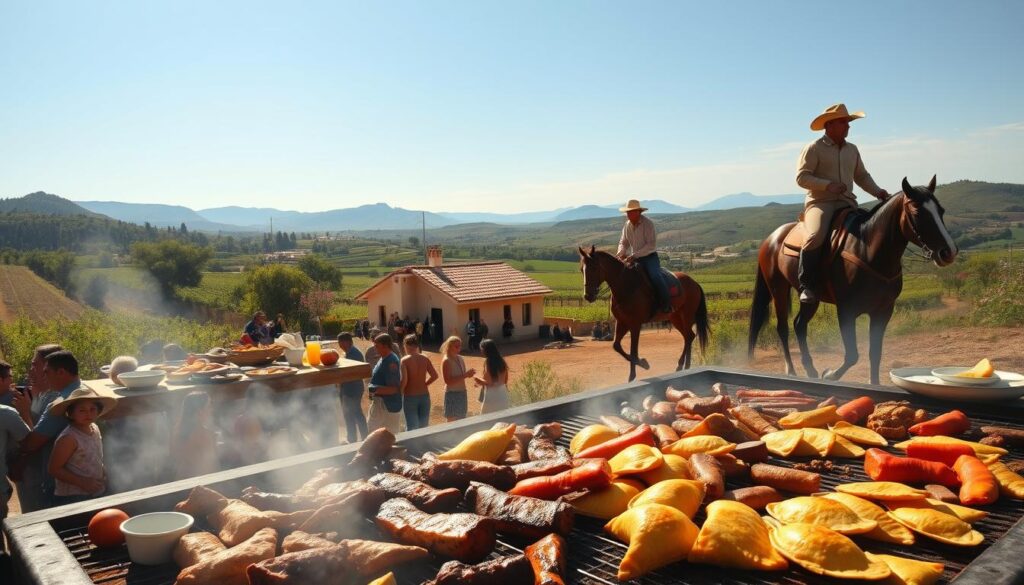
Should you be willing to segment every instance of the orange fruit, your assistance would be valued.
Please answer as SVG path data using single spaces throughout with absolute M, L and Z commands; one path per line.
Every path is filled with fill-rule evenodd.
M 97 547 L 111 547 L 121 545 L 125 540 L 120 528 L 121 523 L 129 519 L 129 515 L 119 509 L 111 508 L 99 511 L 92 517 L 88 525 L 88 533 L 90 541 Z

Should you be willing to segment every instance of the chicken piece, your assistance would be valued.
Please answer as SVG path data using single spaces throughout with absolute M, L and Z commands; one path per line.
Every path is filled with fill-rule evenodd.
M 284 553 L 298 552 L 304 550 L 334 546 L 336 543 L 321 536 L 311 534 L 301 531 L 295 531 L 285 537 L 282 543 L 281 548 Z
M 185 568 L 178 575 L 174 585 L 247 585 L 246 568 L 251 564 L 273 558 L 276 553 L 278 537 L 277 531 L 271 528 L 263 528 L 246 540 L 238 545 L 210 556 L 197 564 Z
M 252 485 L 243 489 L 241 500 L 261 511 L 270 511 L 291 512 L 309 509 L 317 507 L 317 498 L 308 496 L 299 496 L 295 494 L 267 492 L 260 490 Z
M 259 530 L 270 527 L 277 521 L 281 519 L 281 513 L 273 512 L 262 512 L 240 500 L 229 500 L 227 505 L 217 511 L 207 515 L 207 519 L 212 526 L 218 530 L 218 537 L 229 547 L 234 547 L 256 534 Z
M 376 516 L 376 524 L 385 533 L 399 542 L 426 548 L 432 553 L 470 563 L 478 562 L 490 554 L 496 542 L 496 522 L 489 518 L 467 513 L 445 514 L 428 514 L 419 510 L 410 501 L 396 497 L 382 504 Z
M 327 484 L 339 481 L 342 469 L 338 467 L 329 467 L 316 470 L 313 476 L 297 489 L 293 493 L 298 497 L 314 497 L 320 489 Z
M 369 482 L 383 490 L 388 498 L 402 497 L 408 499 L 419 508 L 429 513 L 451 510 L 458 505 L 462 498 L 461 492 L 455 488 L 437 489 L 425 483 L 409 479 L 401 475 L 390 473 L 380 473 L 369 478 Z
M 550 534 L 525 548 L 524 553 L 532 567 L 535 578 L 534 585 L 565 585 L 564 577 L 566 570 L 565 550 L 566 546 L 565 539 L 556 534 Z
M 872 414 L 868 417 L 866 426 L 887 439 L 897 440 L 904 439 L 908 436 L 907 428 L 927 419 L 927 413 L 922 409 L 913 410 L 908 401 L 890 401 L 877 404 Z
M 356 539 L 348 539 L 338 543 L 348 547 L 351 559 L 360 574 L 370 576 L 377 575 L 396 566 L 411 562 L 419 561 L 428 557 L 428 552 L 425 548 L 398 544 Z
M 574 520 L 574 512 L 572 507 L 564 502 L 548 501 L 530 497 L 512 495 L 484 484 L 472 483 L 466 491 L 466 502 L 477 515 L 495 519 L 498 532 L 531 538 L 538 538 L 553 532 L 563 535 L 568 535 L 572 528 Z
M 420 482 L 427 483 L 427 477 L 420 464 L 413 462 L 400 459 L 390 459 L 386 467 L 392 472 Z
M 176 544 L 173 554 L 174 561 L 181 569 L 197 564 L 212 555 L 223 551 L 227 548 L 215 534 L 203 531 L 186 534 Z
M 439 488 L 455 488 L 463 490 L 473 481 L 489 484 L 500 489 L 510 489 L 516 484 L 515 473 L 511 467 L 497 465 L 485 462 L 466 460 L 425 460 L 422 465 L 427 476 L 429 485 Z
M 425 585 L 492 585 L 498 583 L 505 585 L 534 585 L 534 574 L 530 563 L 523 554 L 516 554 L 495 559 L 475 565 L 467 565 L 457 561 L 451 561 L 444 564 L 433 581 L 429 582 Z
M 394 434 L 383 427 L 372 432 L 363 440 L 352 459 L 345 468 L 344 475 L 349 478 L 364 478 L 372 474 L 372 470 L 383 462 L 387 457 L 395 443 L 396 439 Z
M 186 513 L 195 517 L 203 517 L 221 509 L 228 504 L 228 498 L 216 491 L 204 486 L 196 486 L 190 493 L 187 499 L 175 505 L 175 510 L 181 512 Z
M 288 553 L 266 560 L 251 564 L 245 570 L 250 585 L 307 585 L 317 583 L 328 583 L 340 585 L 362 585 L 365 580 L 351 560 L 351 556 L 347 546 L 339 544 L 331 547 L 316 548 Z
M 318 509 L 297 528 L 308 533 L 335 532 L 344 537 L 349 537 L 358 535 L 363 526 L 363 517 L 373 513 L 386 498 L 384 492 L 378 488 L 366 482 L 361 482 L 372 488 L 351 491 L 346 494 L 335 499 Z

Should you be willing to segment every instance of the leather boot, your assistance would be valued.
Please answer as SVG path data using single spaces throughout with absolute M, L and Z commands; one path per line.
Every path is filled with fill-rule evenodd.
M 798 276 L 798 281 L 801 289 L 800 298 L 800 302 L 813 304 L 819 302 L 818 287 L 820 283 L 819 273 L 821 248 L 811 249 L 813 250 L 802 249 L 799 257 Z

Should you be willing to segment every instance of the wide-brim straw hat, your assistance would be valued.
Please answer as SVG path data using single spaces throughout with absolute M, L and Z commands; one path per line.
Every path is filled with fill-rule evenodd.
M 619 208 L 619 211 L 624 213 L 629 211 L 638 210 L 642 212 L 646 211 L 649 209 L 641 206 L 639 201 L 635 199 L 630 199 L 624 207 Z
M 829 107 L 812 121 L 810 125 L 811 130 L 815 131 L 819 131 L 823 130 L 827 122 L 838 119 L 847 119 L 851 121 L 865 117 L 865 113 L 861 111 L 850 113 L 845 105 L 841 103 Z
M 91 388 L 83 386 L 76 389 L 66 398 L 59 398 L 52 403 L 48 409 L 48 413 L 52 416 L 58 416 L 63 417 L 71 406 L 77 402 L 90 401 L 96 401 L 101 403 L 103 408 L 99 416 L 103 416 L 110 412 L 117 404 L 117 398 L 101 395 Z

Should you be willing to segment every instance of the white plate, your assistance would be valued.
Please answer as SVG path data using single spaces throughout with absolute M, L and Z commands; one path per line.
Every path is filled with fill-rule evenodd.
M 959 375 L 971 369 L 970 367 L 943 367 L 931 370 L 931 374 L 946 382 L 957 385 L 976 386 L 983 386 L 993 384 L 999 380 L 998 374 L 993 373 L 993 375 L 985 378 L 979 378 L 967 377 Z
M 299 369 L 293 368 L 287 368 L 289 370 L 267 375 L 257 375 L 252 372 L 264 368 L 256 368 L 256 369 L 245 372 L 248 377 L 254 380 L 265 380 L 291 376 L 297 373 Z M 277 368 L 281 366 L 273 366 Z
M 898 368 L 890 371 L 890 378 L 895 385 L 910 392 L 942 400 L 967 401 L 1000 401 L 1017 399 L 1024 395 L 1024 376 L 1011 372 L 997 371 L 998 380 L 983 386 L 953 383 L 941 379 L 933 375 L 931 368 Z

